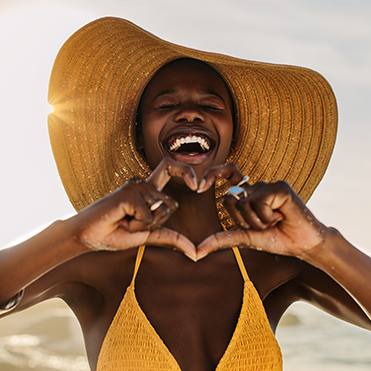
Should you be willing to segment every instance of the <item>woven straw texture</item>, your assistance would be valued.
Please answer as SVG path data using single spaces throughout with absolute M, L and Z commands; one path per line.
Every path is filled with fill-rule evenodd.
M 135 294 L 135 278 L 144 250 L 144 245 L 138 251 L 138 256 L 133 280 L 126 293 L 105 337 L 99 356 L 97 371 L 142 370 L 168 370 L 181 371 L 180 367 L 166 346 L 156 332 L 139 306 Z M 262 302 L 254 286 L 245 273 L 245 280 L 242 307 L 236 328 L 229 344 L 215 371 L 224 371 L 229 370 L 240 371 L 282 371 L 282 355 L 278 344 L 270 328 Z
M 237 146 L 232 149 L 228 161 L 234 161 L 244 174 L 249 176 L 252 183 L 261 180 L 269 182 L 283 179 L 289 182 L 304 201 L 308 200 L 323 176 L 331 156 L 336 137 L 337 117 L 336 101 L 330 85 L 320 74 L 306 68 L 249 61 L 187 48 L 164 41 L 123 19 L 107 17 L 95 21 L 85 26 L 70 37 L 62 47 L 56 59 L 51 76 L 49 88 L 49 103 L 54 106 L 54 112 L 49 115 L 49 133 L 54 155 L 63 184 L 74 207 L 79 210 L 118 188 L 134 175 L 146 178 L 150 173 L 148 166 L 137 150 L 135 143 L 135 120 L 137 107 L 144 88 L 157 71 L 172 60 L 187 57 L 198 59 L 209 64 L 222 76 L 229 88 L 235 103 L 237 116 Z M 216 196 L 220 219 L 226 228 L 234 225 L 219 202 L 229 186 L 222 181 L 217 183 Z

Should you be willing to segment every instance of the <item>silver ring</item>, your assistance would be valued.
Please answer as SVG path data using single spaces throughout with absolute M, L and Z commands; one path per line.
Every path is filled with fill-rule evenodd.
M 157 201 L 150 206 L 150 211 L 153 212 L 159 208 L 163 203 L 163 201 L 161 200 L 159 200 Z
M 238 187 L 242 187 L 241 186 L 246 184 L 247 182 L 248 184 L 249 178 L 246 174 L 242 179 L 237 185 Z
M 228 195 L 230 195 L 239 200 L 242 198 L 246 198 L 248 195 L 246 191 L 242 186 L 248 183 L 249 178 L 248 176 L 244 176 L 242 180 L 235 186 L 231 186 L 228 190 Z
M 239 200 L 243 197 L 246 197 L 244 188 L 237 186 L 231 186 L 228 190 L 228 195 L 230 195 Z

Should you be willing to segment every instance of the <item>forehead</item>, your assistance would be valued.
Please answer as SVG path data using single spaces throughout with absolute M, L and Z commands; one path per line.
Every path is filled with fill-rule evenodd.
M 150 99 L 162 92 L 175 92 L 179 90 L 193 90 L 206 93 L 215 93 L 223 98 L 227 103 L 231 103 L 232 99 L 228 88 L 226 84 L 219 74 L 210 66 L 200 61 L 192 59 L 179 59 L 181 60 L 176 60 L 163 67 L 152 79 L 147 86 L 142 96 Z

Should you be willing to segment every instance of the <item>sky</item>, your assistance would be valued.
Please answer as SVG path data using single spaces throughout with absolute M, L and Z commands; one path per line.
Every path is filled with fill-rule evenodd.
M 338 102 L 339 116 L 339 131 L 334 153 L 325 177 L 309 202 L 309 207 L 322 222 L 337 228 L 357 247 L 371 255 L 371 240 L 368 234 L 371 221 L 371 144 L 371 127 L 369 115 L 371 92 L 371 2 L 354 0 L 340 1 L 312 0 L 272 1 L 260 0 L 163 0 L 137 1 L 113 0 L 23 0 L 0 0 L 0 243 L 0 247 L 8 246 L 22 240 L 56 220 L 66 218 L 74 213 L 59 178 L 49 143 L 46 118 L 50 108 L 47 103 L 48 81 L 56 54 L 66 39 L 86 23 L 107 15 L 125 18 L 166 40 L 194 48 L 227 54 L 246 59 L 275 63 L 300 65 L 314 69 L 324 75 L 333 87 Z

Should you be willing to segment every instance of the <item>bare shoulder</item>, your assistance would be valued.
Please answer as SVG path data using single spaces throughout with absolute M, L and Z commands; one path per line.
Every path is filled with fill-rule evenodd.
M 297 301 L 304 301 L 313 305 L 337 317 L 354 324 L 365 328 L 369 328 L 369 321 L 363 311 L 346 290 L 327 274 L 321 270 L 305 262 L 295 258 L 271 254 L 247 249 L 240 250 L 241 252 L 250 278 L 257 290 L 261 298 L 269 321 L 272 329 L 275 330 L 283 314 L 291 304 Z
M 302 262 L 296 258 L 268 253 L 263 251 L 259 251 L 247 248 L 243 249 L 240 249 L 249 277 L 255 286 L 262 300 L 264 300 L 273 290 L 298 277 L 304 267 Z
M 250 279 L 254 285 L 261 299 L 273 332 L 275 330 L 281 317 L 288 307 L 295 301 L 299 300 L 300 290 L 297 280 L 305 266 L 303 262 L 295 258 L 291 257 L 267 253 L 262 251 L 258 251 L 250 249 L 241 249 L 241 253 Z
M 18 310 L 22 310 L 44 300 L 57 297 L 63 299 L 71 308 L 75 313 L 79 319 L 83 312 L 85 317 L 89 307 L 89 311 L 94 310 L 96 316 L 109 300 L 110 302 L 116 295 L 120 301 L 121 292 L 124 291 L 129 284 L 132 276 L 136 252 L 136 248 L 124 251 L 116 252 L 93 252 L 82 255 L 62 264 L 44 275 L 26 288 L 23 300 Z

